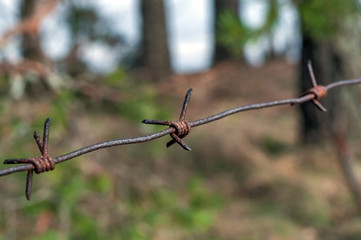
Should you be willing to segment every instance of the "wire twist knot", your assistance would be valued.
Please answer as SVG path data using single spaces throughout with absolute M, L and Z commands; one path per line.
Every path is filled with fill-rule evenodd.
M 325 97 L 327 94 L 327 89 L 325 86 L 319 85 L 317 84 L 315 76 L 313 71 L 311 62 L 309 60 L 308 64 L 308 68 L 310 75 L 312 81 L 313 87 L 305 92 L 302 96 L 309 95 L 307 94 L 312 94 L 313 96 L 312 102 L 320 111 L 327 112 L 327 110 L 318 100 Z
M 304 95 L 308 94 L 312 94 L 314 95 L 314 99 L 319 99 L 323 98 L 327 96 L 327 91 L 326 87 L 325 87 L 321 85 L 318 85 L 314 87 L 305 92 Z
M 43 141 L 40 137 L 37 132 L 34 132 L 34 138 L 36 142 L 41 153 L 41 156 L 30 158 L 8 159 L 4 160 L 4 164 L 15 164 L 28 163 L 33 165 L 35 169 L 28 170 L 26 186 L 25 193 L 27 199 L 30 200 L 31 198 L 32 179 L 34 170 L 36 174 L 44 173 L 42 172 L 54 170 L 55 164 L 52 158 L 48 154 L 48 146 L 49 132 L 50 120 L 51 119 L 47 118 L 44 124 Z
M 170 133 L 172 140 L 167 143 L 166 146 L 168 147 L 174 144 L 174 143 L 178 143 L 181 146 L 186 150 L 190 151 L 192 149 L 186 145 L 181 139 L 188 135 L 190 133 L 191 127 L 190 123 L 185 119 L 185 117 L 189 102 L 192 89 L 188 89 L 183 105 L 180 116 L 178 121 L 170 121 L 156 120 L 146 119 L 142 121 L 143 123 L 148 124 L 164 125 L 168 125 L 169 127 L 174 129 L 174 132 Z
M 50 156 L 38 156 L 40 157 L 30 158 L 29 157 L 28 162 L 32 164 L 33 164 L 35 173 L 39 174 L 45 172 L 45 171 L 47 172 L 55 169 L 55 164 Z
M 179 137 L 182 138 L 186 136 L 190 133 L 191 128 L 189 122 L 186 120 L 181 120 L 183 121 L 179 121 L 171 122 L 170 127 L 172 127 L 176 130 L 175 131 L 174 133 Z

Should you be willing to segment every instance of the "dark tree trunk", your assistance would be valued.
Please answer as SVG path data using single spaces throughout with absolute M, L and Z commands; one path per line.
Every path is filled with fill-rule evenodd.
M 342 27 L 333 36 L 326 39 L 317 41 L 311 37 L 303 30 L 302 64 L 300 75 L 300 90 L 303 91 L 310 87 L 306 69 L 306 61 L 309 59 L 314 62 L 314 70 L 319 84 L 324 85 L 337 80 L 345 79 L 343 75 L 360 72 L 359 63 L 359 44 L 361 36 L 359 30 L 355 31 L 354 27 L 358 20 L 359 12 L 349 12 L 335 18 L 342 23 Z M 348 132 L 356 132 L 349 119 L 350 108 L 348 108 L 349 103 L 339 97 L 341 92 L 331 90 L 323 101 L 330 113 L 324 114 L 318 112 L 306 105 L 301 106 L 301 134 L 303 142 L 314 144 L 326 140 L 325 136 L 334 142 L 333 146 L 338 156 L 338 162 L 343 175 L 344 175 L 348 188 L 353 195 L 360 212 L 361 212 L 361 192 L 359 179 L 353 162 L 352 149 L 347 139 Z M 354 1 L 355 7 L 356 10 L 358 6 L 358 2 Z M 344 1 L 346 5 L 352 2 Z M 351 95 L 349 89 L 348 96 Z
M 342 63 L 330 40 L 317 41 L 311 37 L 307 33 L 303 33 L 302 50 L 302 56 L 300 69 L 299 88 L 301 94 L 312 87 L 310 76 L 307 67 L 307 62 L 311 60 L 316 77 L 317 83 L 321 85 L 326 85 L 332 82 L 342 79 Z M 314 106 L 310 103 L 301 104 L 300 121 L 301 141 L 306 144 L 313 144 L 321 142 L 327 137 L 335 122 L 337 117 L 338 99 L 339 97 L 336 91 L 329 91 L 327 98 L 320 100 L 324 106 L 328 109 L 328 113 L 321 112 Z
M 31 31 L 25 31 L 22 37 L 21 46 L 22 54 L 24 58 L 34 60 L 41 62 L 45 61 L 45 57 L 42 50 L 41 45 L 41 41 L 39 31 L 39 27 L 40 23 L 36 26 L 30 26 L 28 27 L 32 27 Z M 23 0 L 21 4 L 21 21 L 23 21 L 31 17 L 35 13 L 36 7 L 38 3 L 38 0 Z
M 304 143 L 311 142 L 320 134 L 321 128 L 321 123 L 319 119 L 319 114 L 316 110 L 312 104 L 307 103 L 305 104 L 301 104 L 300 108 L 301 112 L 300 117 L 300 129 L 301 141 Z M 299 84 L 300 94 L 301 94 L 312 87 L 309 72 L 307 66 L 308 61 L 311 61 L 316 72 L 317 70 L 314 54 L 316 48 L 315 44 L 310 37 L 304 35 L 302 41 L 302 54 L 301 59 Z M 319 84 L 321 84 L 320 80 L 321 79 L 317 78 Z M 319 76 L 318 72 L 316 76 Z
M 219 24 L 218 24 L 220 17 L 224 11 L 228 11 L 232 13 L 233 15 L 238 16 L 239 16 L 238 12 L 239 6 L 239 0 L 214 0 L 214 23 L 215 43 L 214 58 L 214 62 L 225 60 L 225 59 L 233 57 L 229 50 L 225 48 L 225 47 L 218 43 L 217 38 L 217 37 L 219 33 Z
M 150 70 L 152 76 L 155 81 L 159 80 L 170 72 L 170 61 L 168 45 L 168 39 L 167 32 L 166 19 L 163 0 L 141 0 L 141 12 L 143 20 L 142 36 L 141 43 L 141 52 L 137 62 L 137 66 L 144 67 Z

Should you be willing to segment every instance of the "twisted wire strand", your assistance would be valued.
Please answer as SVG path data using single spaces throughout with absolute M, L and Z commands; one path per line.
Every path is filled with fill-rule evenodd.
M 142 143 L 157 139 L 164 136 L 175 132 L 175 128 L 167 128 L 167 129 L 144 136 L 135 137 L 129 138 L 118 139 L 109 141 L 106 141 L 87 146 L 69 153 L 53 158 L 53 162 L 57 164 L 74 158 L 100 149 L 123 145 L 132 144 Z M 265 108 L 283 105 L 291 105 L 303 103 L 314 99 L 316 95 L 309 93 L 305 95 L 298 98 L 294 98 L 284 99 L 267 102 L 251 104 L 233 108 L 211 116 L 200 119 L 195 121 L 189 122 L 189 126 L 193 128 L 202 125 L 215 121 L 240 112 Z M 32 170 L 35 168 L 32 164 L 25 164 L 23 165 L 19 165 L 0 170 L 0 177 L 11 174 L 17 172 Z M 329 84 L 324 87 L 328 90 L 342 86 L 358 84 L 361 83 L 361 79 L 354 79 L 352 80 L 344 80 L 336 82 Z

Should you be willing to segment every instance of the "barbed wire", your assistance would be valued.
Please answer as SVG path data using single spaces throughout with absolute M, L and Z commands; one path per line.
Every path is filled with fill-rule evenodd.
M 34 132 L 34 137 L 42 156 L 29 158 L 11 159 L 6 159 L 3 164 L 19 164 L 23 163 L 23 165 L 15 166 L 0 170 L 0 177 L 17 172 L 28 171 L 25 194 L 28 200 L 30 200 L 32 183 L 33 171 L 38 174 L 46 171 L 50 171 L 54 169 L 55 165 L 77 157 L 100 149 L 123 145 L 131 144 L 142 143 L 157 139 L 169 134 L 173 140 L 167 143 L 167 148 L 173 144 L 177 143 L 186 150 L 192 150 L 186 145 L 182 139 L 190 133 L 191 129 L 226 117 L 238 113 L 246 111 L 277 106 L 284 105 L 291 105 L 298 104 L 310 101 L 321 111 L 327 111 L 318 100 L 322 98 L 326 97 L 328 90 L 347 85 L 352 85 L 361 83 L 361 79 L 343 80 L 326 85 L 327 86 L 318 85 L 314 76 L 311 64 L 310 62 L 308 65 L 313 87 L 299 97 L 245 105 L 233 108 L 214 115 L 190 122 L 185 119 L 186 112 L 189 104 L 192 89 L 189 89 L 186 95 L 179 119 L 176 121 L 154 120 L 148 119 L 143 120 L 142 123 L 148 124 L 165 125 L 169 128 L 144 136 L 112 140 L 102 142 L 87 146 L 66 154 L 53 158 L 48 155 L 48 145 L 50 118 L 46 119 L 44 124 L 43 139 L 41 140 L 37 132 Z

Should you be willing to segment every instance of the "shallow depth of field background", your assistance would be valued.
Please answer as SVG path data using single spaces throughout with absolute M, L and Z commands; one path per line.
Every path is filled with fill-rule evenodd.
M 187 118 L 190 122 L 237 106 L 299 96 L 311 83 L 305 68 L 306 60 L 312 60 L 318 81 L 323 84 L 344 79 L 361 78 L 360 1 L 314 0 L 229 0 L 225 1 L 137 0 L 118 1 L 0 0 L 0 159 L 38 156 L 39 152 L 32 136 L 34 129 L 41 134 L 46 117 L 51 117 L 49 155 L 55 157 L 98 142 L 146 135 L 165 128 L 141 124 L 142 119 L 176 120 L 179 116 L 185 93 L 193 87 Z M 24 195 L 26 172 L 0 177 L 0 239 L 48 240 L 52 239 L 211 239 L 329 240 L 361 238 L 361 198 L 359 186 L 361 168 L 360 131 L 360 86 L 349 86 L 332 90 L 324 103 L 329 112 L 318 113 L 311 103 L 301 106 L 283 106 L 245 112 L 193 129 L 184 140 L 193 150 L 186 152 L 177 144 L 167 149 L 168 136 L 146 143 L 107 148 L 58 164 L 54 171 L 34 176 L 32 200 L 28 202 Z M 350 167 L 347 173 L 341 166 Z M 357 181 L 352 186 L 349 179 Z

